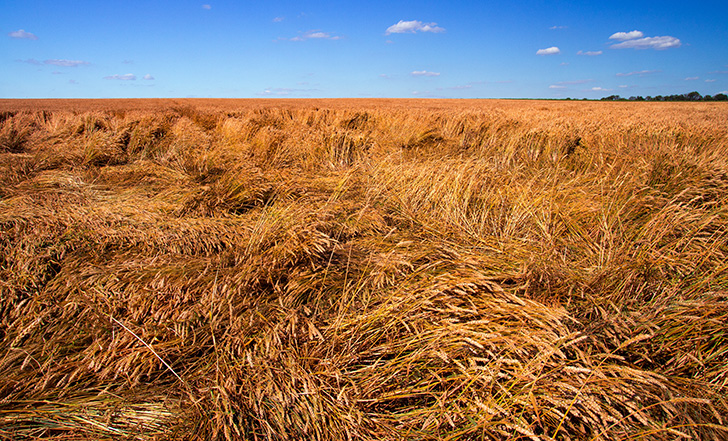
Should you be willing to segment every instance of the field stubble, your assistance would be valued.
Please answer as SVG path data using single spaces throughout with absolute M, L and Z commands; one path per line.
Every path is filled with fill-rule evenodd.
M 728 435 L 728 258 L 728 108 L 720 103 L 566 103 L 560 102 L 344 100 L 3 101 L 0 109 L 0 436 L 8 439 L 55 438 L 352 439 L 461 439 L 528 440 L 725 439 Z

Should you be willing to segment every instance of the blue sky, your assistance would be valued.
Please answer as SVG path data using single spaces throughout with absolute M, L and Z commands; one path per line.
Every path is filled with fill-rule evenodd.
M 686 93 L 694 90 L 711 95 L 728 90 L 728 1 L 498 1 L 370 1 L 366 2 L 234 1 L 230 0 L 172 1 L 0 0 L 0 98 L 230 97 L 302 97 L 597 98 L 613 94 L 626 96 Z

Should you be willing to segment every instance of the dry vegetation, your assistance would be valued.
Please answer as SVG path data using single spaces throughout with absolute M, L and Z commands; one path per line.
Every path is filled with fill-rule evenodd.
M 178 101 L 0 101 L 0 438 L 111 439 L 315 439 L 319 440 L 442 439 L 545 440 L 724 439 L 728 438 L 728 109 L 723 103 L 585 103 L 470 101 Z

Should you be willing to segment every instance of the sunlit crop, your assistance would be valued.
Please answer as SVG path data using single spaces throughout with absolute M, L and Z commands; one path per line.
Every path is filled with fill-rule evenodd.
M 317 439 L 321 440 L 444 439 L 540 440 L 727 439 L 728 428 L 728 107 L 721 103 L 367 100 L 237 101 L 233 100 L 5 101 L 0 101 L 0 437 L 7 439 Z

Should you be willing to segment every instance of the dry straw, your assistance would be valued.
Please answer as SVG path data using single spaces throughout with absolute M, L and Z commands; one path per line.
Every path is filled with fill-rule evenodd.
M 728 437 L 728 266 L 728 148 L 727 109 L 719 103 L 603 103 L 320 100 L 300 101 L 0 101 L 0 360 L 0 437 L 11 439 L 350 439 L 534 440 L 721 439 Z

